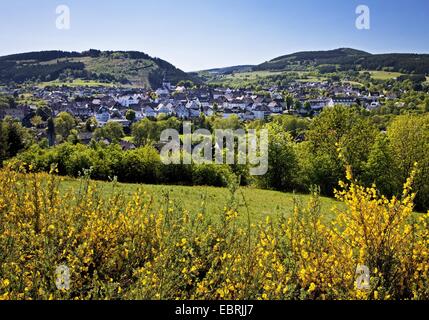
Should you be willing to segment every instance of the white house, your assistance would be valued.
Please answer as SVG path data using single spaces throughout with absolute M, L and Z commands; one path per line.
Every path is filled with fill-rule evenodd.
M 331 98 L 328 103 L 328 107 L 332 107 L 336 105 L 352 106 L 352 105 L 356 104 L 356 98 L 352 97 L 334 97 L 336 98 Z
M 265 118 L 265 116 L 270 114 L 271 112 L 271 111 L 266 105 L 260 104 L 255 105 L 254 103 L 252 110 L 255 117 L 255 119 L 259 119 L 261 120 Z
M 116 100 L 121 106 L 129 108 L 131 105 L 135 105 L 139 103 L 139 100 L 137 95 L 133 95 L 135 96 L 122 96 L 116 99 Z
M 102 126 L 106 124 L 110 119 L 110 115 L 109 111 L 107 107 L 102 106 L 102 107 L 99 108 L 95 115 L 96 120 L 100 126 Z

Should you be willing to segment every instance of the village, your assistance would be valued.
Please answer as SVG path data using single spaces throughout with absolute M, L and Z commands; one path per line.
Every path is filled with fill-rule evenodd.
M 132 122 L 147 118 L 151 119 L 163 115 L 167 117 L 173 116 L 182 120 L 192 120 L 203 115 L 207 117 L 216 116 L 227 118 L 236 115 L 241 121 L 263 120 L 270 116 L 289 114 L 300 116 L 318 115 L 324 108 L 339 104 L 347 106 L 359 105 L 369 110 L 380 106 L 380 99 L 388 99 L 393 97 L 385 97 L 377 92 L 367 92 L 346 84 L 325 82 L 292 83 L 285 91 L 274 87 L 260 93 L 242 89 L 216 88 L 203 87 L 199 88 L 187 88 L 183 86 L 174 86 L 168 82 L 164 82 L 162 86 L 154 91 L 140 88 L 102 87 L 73 87 L 63 86 L 39 88 L 35 87 L 30 90 L 34 98 L 44 101 L 55 116 L 62 112 L 67 112 L 76 118 L 85 121 L 89 118 L 94 117 L 100 127 L 109 122 L 118 122 L 125 127 L 130 126 Z M 19 104 L 13 107 L 0 109 L 0 119 L 9 116 L 24 122 L 35 114 L 37 106 Z M 17 97 L 27 92 L 23 89 L 3 89 L 3 93 L 9 94 Z M 133 110 L 135 116 L 130 120 L 125 116 L 129 110 Z M 290 99 L 285 99 L 285 92 L 289 95 Z

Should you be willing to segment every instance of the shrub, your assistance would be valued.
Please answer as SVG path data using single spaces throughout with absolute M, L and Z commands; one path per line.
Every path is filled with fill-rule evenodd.
M 224 187 L 227 185 L 229 176 L 232 174 L 229 166 L 224 165 L 208 164 L 204 164 L 200 165 L 193 165 L 192 176 L 192 180 L 194 185 L 206 185 L 220 187 Z
M 120 173 L 118 176 L 119 180 L 124 182 L 139 183 L 153 184 L 157 183 L 161 164 L 160 157 L 158 153 L 153 147 L 149 146 L 145 146 L 134 150 L 127 151 L 122 159 Z

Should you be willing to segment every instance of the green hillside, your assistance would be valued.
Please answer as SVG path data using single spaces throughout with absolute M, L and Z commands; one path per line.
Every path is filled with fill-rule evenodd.
M 339 49 L 324 51 L 318 51 L 300 52 L 279 57 L 256 66 L 254 69 L 258 71 L 265 70 L 307 70 L 312 68 L 324 72 L 329 72 L 351 70 L 380 70 L 394 72 L 421 74 L 429 74 L 429 54 L 371 54 L 363 51 L 347 48 L 341 48 Z
M 72 81 L 76 79 L 87 81 L 94 81 L 104 83 L 112 83 L 156 88 L 160 86 L 164 78 L 169 82 L 176 83 L 182 80 L 195 80 L 194 78 L 171 64 L 161 59 L 151 57 L 143 52 L 125 51 L 106 51 L 91 50 L 81 53 L 76 52 L 48 51 L 18 54 L 0 57 L 0 84 L 6 84 L 11 82 L 22 83 L 27 81 L 44 82 L 50 82 L 54 81 L 61 82 Z

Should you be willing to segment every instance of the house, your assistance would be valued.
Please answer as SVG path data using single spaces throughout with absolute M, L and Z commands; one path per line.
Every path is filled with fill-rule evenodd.
M 141 111 L 142 115 L 147 118 L 152 118 L 156 117 L 157 114 L 152 107 L 148 106 L 144 107 L 143 107 Z
M 189 117 L 192 118 L 196 118 L 200 116 L 201 111 L 199 103 L 194 100 L 187 103 L 186 108 L 188 109 L 189 113 Z
M 166 104 L 168 105 L 161 104 L 158 105 L 158 106 L 155 110 L 158 115 L 160 114 L 164 114 L 169 116 L 173 114 L 174 110 L 173 109 L 173 105 L 170 103 Z
M 305 101 L 308 102 L 310 105 L 312 110 L 316 112 L 320 112 L 321 111 L 329 104 L 330 100 L 326 99 L 312 99 Z
M 283 109 L 283 106 L 279 103 L 275 101 L 273 101 L 268 104 L 268 108 L 270 109 L 272 113 L 282 113 Z
M 177 118 L 182 119 L 188 119 L 190 116 L 189 110 L 182 104 L 180 102 L 174 109 L 174 113 Z
M 330 107 L 334 107 L 332 106 L 338 105 L 351 106 L 357 103 L 357 99 L 354 97 L 334 97 L 329 100 L 328 105 Z
M 235 108 L 243 110 L 246 108 L 246 103 L 241 99 L 234 99 L 223 103 L 223 108 L 226 109 L 233 109 Z
M 139 99 L 138 99 L 137 95 L 133 95 L 135 96 L 122 96 L 116 99 L 116 100 L 122 107 L 126 107 L 127 108 L 131 106 L 131 105 L 135 105 L 139 103 Z
M 182 93 L 186 91 L 186 88 L 183 86 L 177 86 L 175 90 L 176 93 Z
M 88 106 L 90 105 L 75 104 L 77 105 L 72 105 L 66 108 L 65 111 L 72 115 L 76 117 L 80 117 L 82 119 L 86 119 L 92 116 L 93 114 L 92 109 Z
M 252 108 L 253 113 L 255 117 L 255 119 L 259 119 L 260 120 L 264 119 L 267 115 L 271 114 L 271 110 L 264 104 L 254 104 Z
M 106 124 L 110 119 L 110 114 L 108 108 L 104 106 L 101 106 L 98 110 L 95 115 L 96 120 L 100 126 L 102 126 Z

